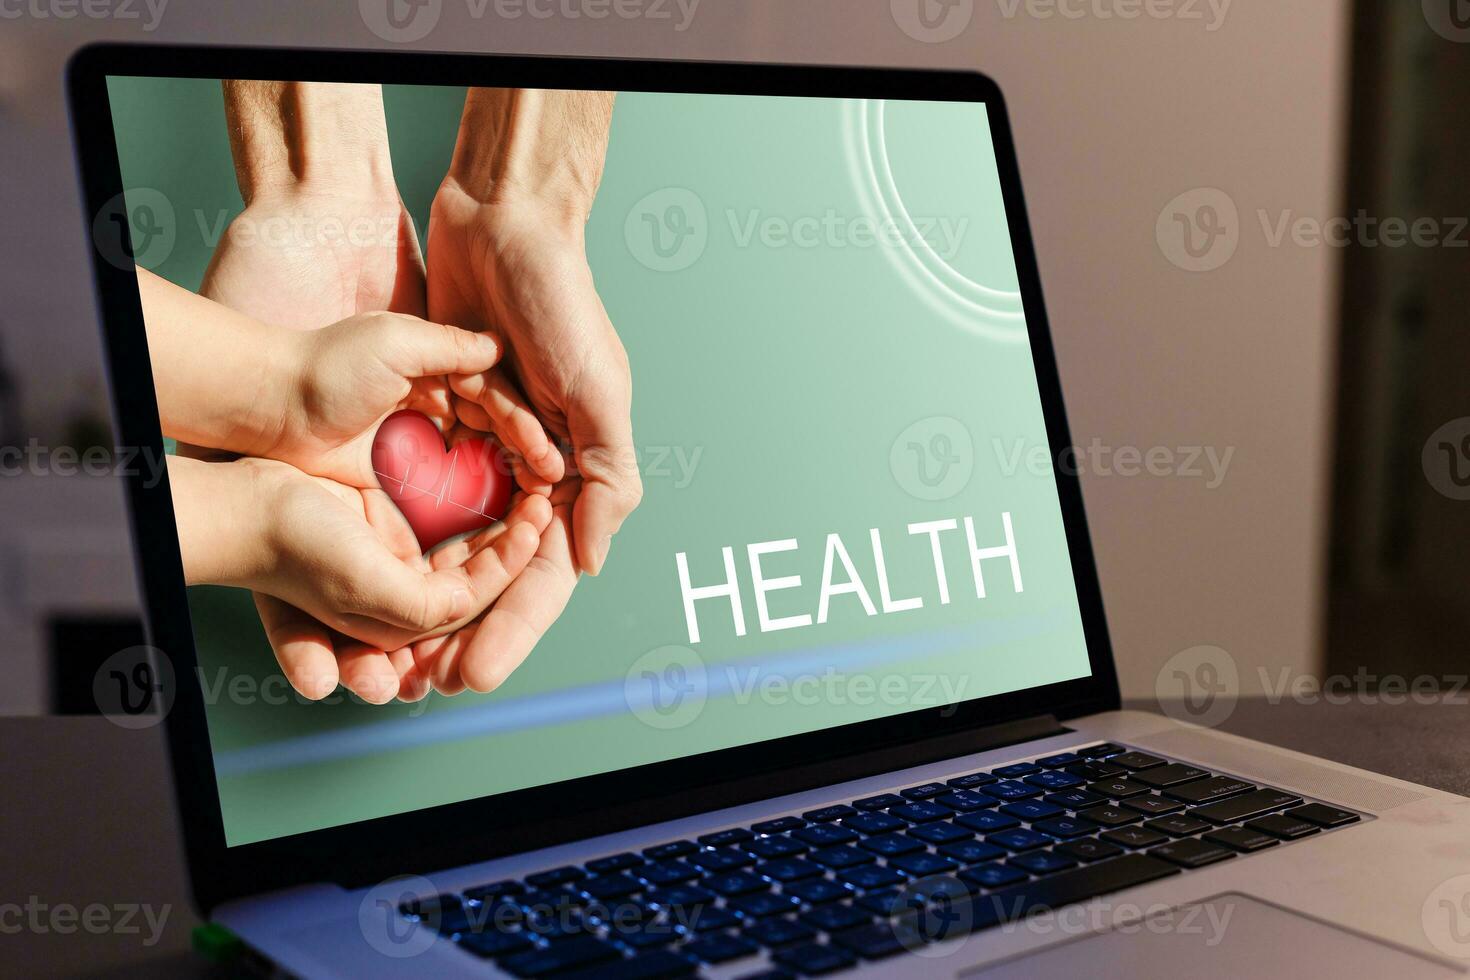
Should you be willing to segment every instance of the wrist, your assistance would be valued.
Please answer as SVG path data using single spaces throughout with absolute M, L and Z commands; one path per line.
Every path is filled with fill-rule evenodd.
M 279 477 L 263 461 L 244 459 L 231 462 L 207 462 L 170 455 L 168 465 L 186 583 L 252 587 L 267 579 L 272 559 L 270 516 L 278 510 L 272 501 L 277 492 Z
M 522 209 L 533 208 L 566 224 L 586 223 L 602 173 L 613 101 L 613 93 L 515 89 L 475 88 L 467 94 L 459 134 L 446 182 L 483 205 Z
M 240 193 L 248 207 L 259 196 L 317 192 L 346 195 L 356 199 L 396 199 L 380 86 L 373 85 L 245 81 L 226 81 L 223 88 Z

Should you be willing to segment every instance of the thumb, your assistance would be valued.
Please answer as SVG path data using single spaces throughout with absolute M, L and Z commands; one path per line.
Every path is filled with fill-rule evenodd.
M 406 378 L 417 378 L 438 375 L 468 375 L 486 371 L 499 361 L 502 351 L 500 343 L 490 334 L 478 333 L 449 325 L 429 322 L 406 316 L 394 315 L 382 329 L 385 335 L 377 346 L 381 358 L 399 375 Z

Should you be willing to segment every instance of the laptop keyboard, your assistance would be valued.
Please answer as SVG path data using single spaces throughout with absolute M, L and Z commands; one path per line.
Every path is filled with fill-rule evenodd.
M 671 978 L 699 975 L 705 966 L 750 964 L 749 976 L 767 979 L 830 974 L 934 942 L 1274 847 L 1357 822 L 1360 814 L 1158 756 L 1106 743 L 965 775 L 654 846 L 405 903 L 398 911 L 517 978 Z

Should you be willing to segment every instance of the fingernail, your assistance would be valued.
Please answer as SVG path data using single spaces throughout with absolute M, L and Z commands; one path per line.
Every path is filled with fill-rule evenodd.
M 464 589 L 456 589 L 453 593 L 451 599 L 451 611 L 445 622 L 452 622 L 461 618 L 469 612 L 470 604 L 470 596 L 468 591 Z
M 608 553 L 610 549 L 611 536 L 604 536 L 596 548 L 596 571 L 599 572 L 604 567 Z

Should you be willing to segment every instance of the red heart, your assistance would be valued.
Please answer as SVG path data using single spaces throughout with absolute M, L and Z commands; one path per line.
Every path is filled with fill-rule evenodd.
M 511 468 L 496 444 L 490 438 L 465 440 L 446 452 L 440 431 L 424 414 L 405 409 L 387 417 L 375 434 L 372 451 L 373 468 L 381 486 L 406 518 L 424 552 L 455 535 L 489 525 L 505 516 L 512 490 Z

